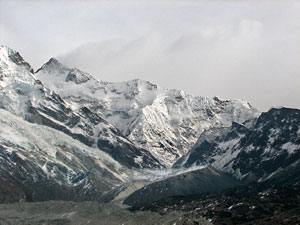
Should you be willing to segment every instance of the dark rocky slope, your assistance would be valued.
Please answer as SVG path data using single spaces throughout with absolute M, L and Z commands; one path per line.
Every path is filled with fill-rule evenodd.
M 238 185 L 238 181 L 234 179 L 229 176 L 218 171 L 211 167 L 207 167 L 205 168 L 196 170 L 177 175 L 163 180 L 152 183 L 136 191 L 130 195 L 125 199 L 123 203 L 132 206 L 133 209 L 140 208 L 150 204 L 155 201 L 170 197 L 179 196 L 189 196 L 203 193 L 220 191 L 234 186 Z
M 244 186 L 240 186 L 217 193 L 208 193 L 196 196 L 180 197 L 174 197 L 155 202 L 151 205 L 142 209 L 146 211 L 150 210 L 164 215 L 167 212 L 181 210 L 186 218 L 195 219 L 193 218 L 203 217 L 217 225 L 230 225 L 241 224 L 248 225 L 253 224 L 264 225 L 266 224 L 279 225 L 283 224 L 288 225 L 295 225 L 300 223 L 300 182 L 299 175 L 293 179 L 296 181 L 293 185 L 286 185 L 286 183 L 276 182 L 276 185 L 269 183 L 259 183 L 253 182 Z

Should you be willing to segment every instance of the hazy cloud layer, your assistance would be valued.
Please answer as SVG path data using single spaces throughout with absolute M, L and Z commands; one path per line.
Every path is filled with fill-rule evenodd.
M 83 70 L 91 73 L 99 79 L 111 81 L 121 81 L 137 78 L 151 81 L 161 86 L 181 89 L 197 95 L 210 96 L 218 95 L 223 98 L 241 98 L 246 99 L 256 106 L 264 110 L 273 105 L 281 105 L 300 108 L 300 4 L 296 1 L 211 1 L 163 2 L 151 1 L 115 3 L 102 1 L 77 1 L 72 4 L 68 1 L 51 3 L 45 1 L 39 2 L 33 1 L 28 3 L 18 2 L 0 1 L 0 44 L 5 44 L 18 50 L 37 68 L 51 57 L 56 56 L 65 64 L 78 67 Z

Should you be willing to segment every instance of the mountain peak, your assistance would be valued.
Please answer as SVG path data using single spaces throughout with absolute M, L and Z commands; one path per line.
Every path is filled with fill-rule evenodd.
M 69 68 L 65 66 L 56 59 L 54 58 L 50 58 L 48 62 L 44 64 L 41 68 L 36 71 L 36 75 L 46 83 L 49 85 L 49 79 L 50 77 L 54 78 L 55 76 L 55 82 L 63 82 L 61 83 L 69 82 L 79 84 L 85 83 L 91 80 L 96 80 L 94 77 L 87 73 L 83 72 L 80 70 L 76 68 Z M 50 85 L 52 88 L 51 84 Z
M 0 45 L 0 50 L 1 54 L 5 54 L 10 55 L 15 54 L 18 52 L 14 50 L 7 46 L 2 45 L 1 47 Z
M 12 49 L 7 46 L 0 46 L 0 58 L 1 64 L 2 69 L 7 68 L 11 65 L 11 63 L 15 64 L 15 65 L 23 67 L 32 73 L 33 73 L 33 70 L 30 64 L 26 62 L 20 54 L 16 51 Z
M 50 58 L 48 62 L 45 64 L 53 64 L 56 65 L 54 64 L 59 65 L 60 63 L 57 59 L 53 58 Z
M 61 64 L 58 60 L 54 58 L 50 58 L 48 62 L 44 64 L 44 65 L 40 68 L 35 72 L 38 73 L 40 71 L 45 71 L 43 72 L 51 73 L 55 72 L 55 74 L 65 74 L 65 73 L 67 69 L 64 65 Z

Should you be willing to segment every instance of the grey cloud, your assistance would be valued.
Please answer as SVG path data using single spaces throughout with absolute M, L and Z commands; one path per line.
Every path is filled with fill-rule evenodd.
M 300 70 L 297 58 L 299 47 L 296 42 L 292 43 L 284 38 L 271 40 L 267 38 L 269 34 L 265 34 L 263 24 L 254 20 L 241 20 L 237 29 L 208 27 L 197 35 L 184 35 L 174 41 L 169 41 L 158 35 L 144 37 L 133 41 L 122 41 L 118 40 L 99 43 L 91 43 L 59 57 L 63 62 L 71 66 L 78 66 L 104 80 L 116 81 L 137 78 L 149 80 L 165 87 L 183 89 L 191 93 L 207 96 L 217 95 L 226 98 L 243 98 L 248 100 L 256 106 L 264 110 L 273 105 L 283 105 L 293 107 L 299 107 L 299 89 L 300 79 L 298 75 Z
M 213 0 L 211 1 L 163 1 L 150 1 L 118 3 L 101 1 L 93 2 L 77 1 L 71 5 L 69 1 L 57 2 L 43 1 L 43 3 L 32 1 L 28 4 L 16 2 L 0 1 L 0 42 L 20 51 L 25 58 L 37 68 L 51 57 L 57 56 L 61 61 L 70 66 L 75 66 L 94 75 L 100 79 L 112 81 L 120 81 L 136 78 L 148 80 L 165 87 L 182 89 L 194 94 L 206 96 L 219 96 L 225 98 L 241 98 L 246 99 L 256 106 L 264 110 L 273 105 L 281 105 L 299 108 L 300 72 L 299 54 L 300 50 L 300 3 L 296 1 L 249 1 L 221 1 Z

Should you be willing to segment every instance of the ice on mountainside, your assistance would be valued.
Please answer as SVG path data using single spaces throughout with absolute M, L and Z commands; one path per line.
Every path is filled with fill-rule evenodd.
M 213 98 L 209 98 L 191 95 L 183 91 L 172 89 L 165 89 L 149 82 L 136 79 L 125 82 L 113 82 L 100 81 L 83 72 L 76 70 L 80 77 L 85 77 L 82 82 L 76 82 L 78 79 L 73 82 L 68 82 L 70 72 L 74 70 L 66 67 L 61 64 L 56 60 L 51 59 L 37 71 L 36 76 L 44 83 L 58 93 L 75 108 L 86 106 L 103 117 L 117 128 L 127 137 L 137 145 L 148 150 L 153 155 L 162 163 L 169 166 L 192 147 L 202 132 L 210 128 L 229 126 L 234 122 L 250 126 L 260 113 L 257 109 L 253 108 L 249 103 L 243 100 L 222 100 L 217 97 Z
M 44 199 L 83 200 L 93 200 L 103 201 L 108 198 L 112 198 L 115 192 L 117 192 L 122 182 L 128 179 L 127 168 L 121 165 L 110 156 L 102 151 L 89 147 L 65 134 L 57 130 L 48 127 L 30 123 L 20 118 L 5 110 L 0 109 L 0 124 L 2 129 L 0 131 L 0 160 L 1 164 L 0 179 L 4 179 L 5 183 L 12 182 L 25 192 L 26 198 L 36 201 L 43 201 Z

